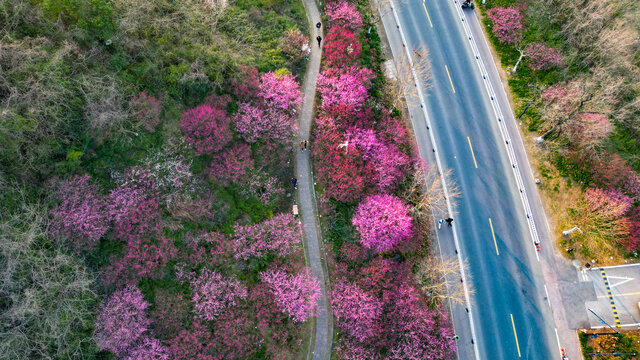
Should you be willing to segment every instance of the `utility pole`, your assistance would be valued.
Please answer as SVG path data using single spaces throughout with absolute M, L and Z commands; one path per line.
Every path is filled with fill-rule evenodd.
M 606 325 L 610 328 L 615 332 L 619 334 L 621 334 L 605 321 L 590 308 L 587 309 L 592 313 L 598 318 L 600 322 Z

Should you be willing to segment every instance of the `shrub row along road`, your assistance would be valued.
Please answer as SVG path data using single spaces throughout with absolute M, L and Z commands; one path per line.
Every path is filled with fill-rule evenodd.
M 316 221 L 317 217 L 315 199 L 313 187 L 313 176 L 311 170 L 310 150 L 301 151 L 298 146 L 293 146 L 298 152 L 296 158 L 296 171 L 298 182 L 298 201 L 303 228 L 305 249 L 307 257 L 307 261 L 313 275 L 317 278 L 321 288 L 321 297 L 318 301 L 318 306 L 310 351 L 314 360 L 324 360 L 329 359 L 331 352 L 331 342 L 333 335 L 333 326 L 332 315 L 328 299 L 328 275 L 325 271 L 326 267 L 323 248 L 319 226 Z M 311 53 L 308 62 L 303 87 L 303 94 L 304 98 L 299 119 L 299 137 L 298 142 L 309 138 L 312 121 L 316 88 L 316 80 L 319 72 L 321 57 L 321 50 L 314 41 L 319 32 L 314 25 L 321 20 L 318 8 L 314 0 L 303 0 L 306 9 L 309 23 Z
M 452 1 L 411 0 L 395 3 L 399 25 L 391 14 L 385 15 L 383 20 L 390 43 L 396 57 L 404 50 L 397 24 L 402 28 L 408 49 L 429 48 L 430 54 L 433 88 L 425 94 L 424 102 L 432 127 L 428 130 L 420 105 L 410 111 L 419 148 L 422 155 L 433 164 L 434 147 L 431 143 L 429 131 L 433 132 L 437 153 L 444 169 L 451 169 L 462 194 L 455 209 L 453 228 L 443 226 L 438 232 L 442 252 L 446 256 L 456 256 L 457 250 L 469 264 L 466 280 L 475 290 L 469 297 L 472 322 L 465 305 L 453 306 L 454 325 L 459 336 L 458 347 L 460 359 L 559 359 L 560 355 L 552 311 L 547 298 L 542 271 L 527 223 L 527 218 L 501 133 L 489 97 L 456 8 L 459 4 Z M 459 248 L 455 245 L 454 230 L 457 235 Z M 503 107 L 503 113 L 512 110 Z M 545 220 L 535 218 L 539 223 Z M 553 250 L 546 242 L 547 249 Z

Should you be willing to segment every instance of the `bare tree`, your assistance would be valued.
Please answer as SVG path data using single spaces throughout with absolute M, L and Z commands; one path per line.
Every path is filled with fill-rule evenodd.
M 458 185 L 453 181 L 451 171 L 447 170 L 441 178 L 437 168 L 431 167 L 427 169 L 426 165 L 421 165 L 415 172 L 411 182 L 404 194 L 405 198 L 413 205 L 411 209 L 412 214 L 415 218 L 428 221 L 421 221 L 418 223 L 431 224 L 428 220 L 432 217 L 441 218 L 448 214 L 448 210 L 442 178 L 445 181 L 450 203 L 454 208 L 456 199 L 460 197 L 461 193 Z
M 429 52 L 427 48 L 416 48 L 412 50 L 412 56 L 411 60 L 403 50 L 394 60 L 395 70 L 395 78 L 388 82 L 387 93 L 391 96 L 393 106 L 397 108 L 403 108 L 406 106 L 418 105 L 420 99 L 415 80 L 417 78 L 421 85 L 423 91 L 431 88 L 431 65 L 429 59 Z
M 414 276 L 417 283 L 420 288 L 432 301 L 441 300 L 449 300 L 456 304 L 464 304 L 465 300 L 465 286 L 470 294 L 474 293 L 473 283 L 467 279 L 466 283 L 461 282 L 461 271 L 458 261 L 454 258 L 443 259 L 442 261 L 433 256 L 429 256 L 422 259 Z M 462 264 L 466 272 L 469 267 L 468 262 L 466 261 Z

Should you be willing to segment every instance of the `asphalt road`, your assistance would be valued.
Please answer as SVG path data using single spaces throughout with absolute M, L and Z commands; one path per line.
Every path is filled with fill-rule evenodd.
M 432 89 L 426 92 L 424 100 L 432 128 L 427 131 L 425 123 L 412 114 L 417 141 L 422 155 L 428 159 L 433 157 L 433 148 L 428 133 L 432 131 L 443 168 L 452 170 L 454 179 L 463 193 L 455 208 L 454 229 L 443 227 L 438 233 L 443 254 L 454 253 L 457 249 L 468 264 L 467 279 L 475 290 L 470 296 L 472 324 L 464 306 L 454 306 L 453 311 L 455 330 L 460 334 L 459 359 L 560 359 L 554 327 L 554 319 L 547 299 L 540 263 L 537 259 L 519 192 L 494 113 L 484 84 L 452 1 L 432 0 L 425 3 L 419 0 L 409 0 L 405 2 L 396 2 L 396 10 L 408 48 L 429 48 L 432 67 Z M 401 39 L 389 33 L 389 41 L 392 47 Z M 452 230 L 456 232 L 459 249 L 455 244 Z M 475 331 L 475 339 L 471 343 L 472 326 Z M 387 16 L 385 28 L 391 27 Z

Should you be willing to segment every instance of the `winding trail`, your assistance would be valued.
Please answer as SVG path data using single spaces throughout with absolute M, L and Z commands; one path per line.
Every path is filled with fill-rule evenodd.
M 312 169 L 311 168 L 310 150 L 302 151 L 298 145 L 302 140 L 309 139 L 313 116 L 317 77 L 319 72 L 321 56 L 321 48 L 317 46 L 315 39 L 320 32 L 315 26 L 321 19 L 315 0 L 303 0 L 307 15 L 310 34 L 310 45 L 312 49 L 307 66 L 303 87 L 304 98 L 299 118 L 299 128 L 298 141 L 295 145 L 296 153 L 296 174 L 298 181 L 298 204 L 303 227 L 305 250 L 308 264 L 314 276 L 318 279 L 321 289 L 322 295 L 318 302 L 317 312 L 309 350 L 307 358 L 312 356 L 312 360 L 326 360 L 330 358 L 333 333 L 333 319 L 328 299 L 329 282 L 320 227 L 317 221 L 317 210 Z

